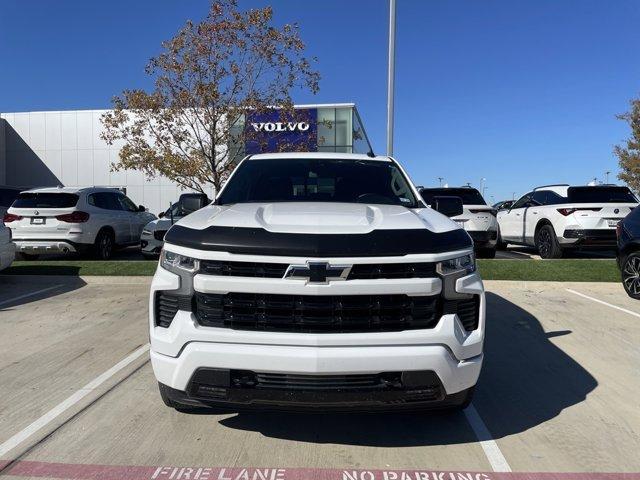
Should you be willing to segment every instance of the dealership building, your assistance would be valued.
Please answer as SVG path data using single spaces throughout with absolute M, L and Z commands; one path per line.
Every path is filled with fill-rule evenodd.
M 80 110 L 76 111 L 61 111 L 0 113 L 0 184 L 25 188 L 52 186 L 110 186 L 126 189 L 126 193 L 137 204 L 143 205 L 156 214 L 164 210 L 185 191 L 165 177 L 146 179 L 142 172 L 132 170 L 112 171 L 111 165 L 117 163 L 121 143 L 107 144 L 101 137 L 102 128 L 101 117 L 107 110 Z M 338 104 L 296 105 L 296 117 L 304 119 L 293 126 L 279 123 L 279 112 L 273 112 L 254 117 L 249 116 L 240 129 L 252 129 L 250 139 L 232 147 L 237 160 L 247 154 L 277 150 L 283 139 L 289 144 L 301 144 L 311 151 L 366 153 L 371 151 L 371 146 L 354 103 Z M 212 198 L 216 192 L 210 191 Z

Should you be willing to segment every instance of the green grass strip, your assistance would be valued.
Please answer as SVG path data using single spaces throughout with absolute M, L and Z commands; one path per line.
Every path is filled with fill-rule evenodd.
M 494 260 L 480 259 L 477 264 L 481 275 L 484 280 L 508 280 L 531 281 L 592 282 L 620 282 L 620 274 L 615 260 L 611 259 L 602 260 L 598 259 L 519 260 Z
M 478 263 L 480 273 L 485 280 L 549 281 L 567 281 L 620 282 L 620 275 L 615 260 L 570 259 L 564 260 L 510 260 L 506 259 L 494 260 L 480 259 Z M 157 266 L 157 261 L 107 261 L 53 260 L 51 261 L 17 261 L 9 268 L 0 273 L 14 275 L 64 275 L 87 276 L 152 276 Z
M 157 265 L 157 261 L 112 261 L 52 260 L 50 261 L 17 261 L 13 263 L 11 267 L 1 272 L 0 274 L 21 275 L 62 275 L 85 276 L 153 276 Z

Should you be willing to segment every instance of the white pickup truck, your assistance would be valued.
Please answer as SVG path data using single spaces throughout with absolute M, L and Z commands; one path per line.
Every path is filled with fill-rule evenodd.
M 435 197 L 429 208 L 400 166 L 393 158 L 350 154 L 320 153 L 284 153 L 249 156 L 239 164 L 213 204 L 185 217 L 169 229 L 150 291 L 150 319 L 151 361 L 164 403 L 179 410 L 208 406 L 238 410 L 252 407 L 313 410 L 389 410 L 447 408 L 464 408 L 469 403 L 482 366 L 485 325 L 485 301 L 483 285 L 476 268 L 471 237 L 448 217 L 462 213 L 462 203 L 457 197 Z

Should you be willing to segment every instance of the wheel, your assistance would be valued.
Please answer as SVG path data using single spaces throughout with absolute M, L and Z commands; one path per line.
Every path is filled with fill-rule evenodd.
M 626 256 L 622 261 L 621 270 L 622 282 L 626 292 L 631 298 L 640 299 L 640 253 L 635 252 Z
M 546 259 L 550 259 L 561 258 L 563 253 L 558 241 L 554 230 L 551 225 L 543 225 L 537 232 L 535 236 L 535 245 L 541 258 Z
M 503 240 L 501 236 L 500 230 L 498 230 L 497 237 L 497 242 L 496 246 L 497 250 L 506 250 L 508 246 L 508 243 Z
M 23 260 L 36 260 L 41 256 L 38 254 L 34 254 L 21 252 L 17 255 Z
M 496 247 L 492 248 L 488 248 L 478 249 L 477 253 L 477 257 L 480 258 L 491 259 L 495 258 L 496 254 Z
M 114 240 L 113 233 L 108 230 L 104 229 L 99 231 L 94 244 L 94 254 L 97 259 L 104 260 L 109 260 L 112 255 L 114 247 Z

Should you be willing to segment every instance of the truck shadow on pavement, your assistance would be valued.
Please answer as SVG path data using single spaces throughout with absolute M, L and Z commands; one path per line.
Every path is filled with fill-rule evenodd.
M 597 387 L 597 381 L 579 364 L 552 343 L 550 338 L 571 334 L 571 331 L 545 332 L 537 318 L 499 295 L 487 292 L 487 309 L 488 315 L 485 351 L 485 362 L 474 401 L 475 406 L 494 438 L 520 433 L 556 417 L 564 409 L 581 402 Z M 446 413 L 311 414 L 263 413 L 243 413 L 223 419 L 219 423 L 229 428 L 259 432 L 268 437 L 306 442 L 367 446 L 396 447 L 440 445 L 476 442 L 477 438 L 462 412 Z
M 50 276 L 44 275 L 40 276 L 24 275 L 0 275 L 0 312 L 7 311 L 22 305 L 49 298 L 82 288 L 87 284 L 80 277 L 66 276 Z

